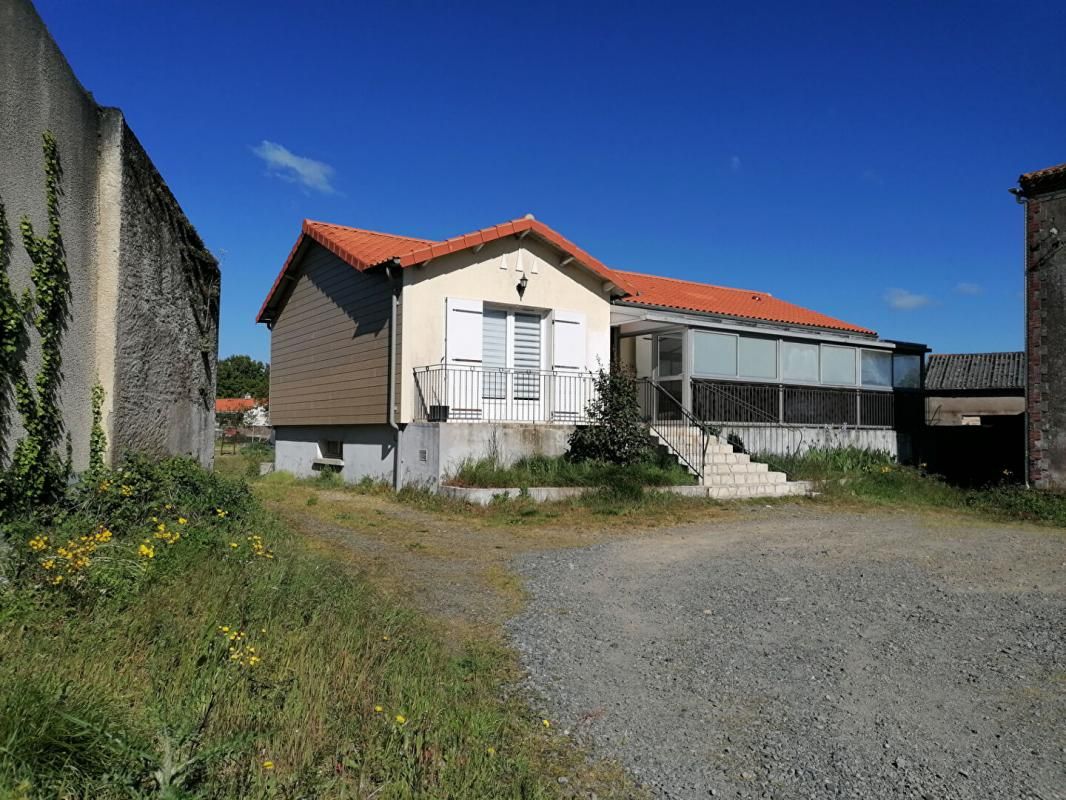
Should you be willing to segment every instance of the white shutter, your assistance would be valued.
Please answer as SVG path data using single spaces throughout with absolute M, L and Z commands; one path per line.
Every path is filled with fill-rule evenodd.
M 585 315 L 580 312 L 555 310 L 553 317 L 553 367 L 557 369 L 586 370 L 586 334 Z
M 448 297 L 446 301 L 446 361 L 450 364 L 480 365 L 482 361 L 482 325 L 483 303 L 479 300 L 468 300 Z

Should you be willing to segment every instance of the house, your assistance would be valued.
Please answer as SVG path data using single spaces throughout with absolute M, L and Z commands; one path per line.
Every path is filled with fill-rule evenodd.
M 1040 488 L 1066 489 L 1066 350 L 1062 345 L 1066 332 L 1066 245 L 1066 163 L 1020 175 L 1018 188 L 1012 190 L 1018 200 L 1025 205 L 1025 265 L 1027 408 L 1027 473 L 1029 483 Z
M 1023 481 L 1025 473 L 1025 435 L 1024 430 L 1025 388 L 1024 381 L 1025 361 L 1023 352 L 999 352 L 995 353 L 935 354 L 929 355 L 925 381 L 926 427 L 921 438 L 921 457 L 928 469 L 957 483 L 972 485 Z
M 262 429 L 270 427 L 269 406 L 269 401 L 265 399 L 257 399 L 249 396 L 238 398 L 217 398 L 215 402 L 216 428 L 235 428 L 254 429 L 244 432 L 248 436 L 264 435 Z
M 366 475 L 434 485 L 463 459 L 494 454 L 506 461 L 534 452 L 560 454 L 593 395 L 592 370 L 615 361 L 631 366 L 641 379 L 641 406 L 659 443 L 707 482 L 712 474 L 756 472 L 747 482 L 762 480 L 765 468 L 709 436 L 708 425 L 741 438 L 750 452 L 793 451 L 834 439 L 906 454 L 912 419 L 919 425 L 924 346 L 879 339 L 874 331 L 791 304 L 764 292 L 734 289 L 612 269 L 531 215 L 440 242 L 307 220 L 257 317 L 271 328 L 271 416 L 276 430 L 276 468 L 306 475 L 321 467 L 339 468 L 350 481 Z M 708 452 L 737 467 L 710 465 Z
M 925 382 L 926 424 L 932 426 L 979 426 L 993 417 L 1020 416 L 1025 411 L 1024 352 L 996 352 L 992 353 L 941 354 L 929 354 Z
M 126 453 L 192 455 L 207 466 L 213 458 L 213 411 L 221 272 L 119 109 L 99 106 L 79 81 L 29 0 L 5 0 L 0 5 L 0 207 L 9 227 L 0 234 L 0 305 L 15 298 L 24 303 L 40 274 L 19 234 L 20 219 L 29 220 L 38 236 L 58 235 L 61 289 L 53 295 L 60 297 L 62 330 L 48 363 L 60 366 L 55 396 L 62 424 L 49 424 L 49 448 L 79 472 L 89 467 L 94 425 L 93 394 L 102 388 L 98 421 L 107 441 L 106 459 L 113 464 Z M 0 468 L 7 467 L 13 450 L 26 436 L 25 412 L 17 410 L 15 374 L 26 374 L 31 388 L 45 363 L 36 312 L 23 314 L 13 337 L 17 361 L 0 367 Z M 54 191 L 46 190 L 46 168 L 56 176 Z

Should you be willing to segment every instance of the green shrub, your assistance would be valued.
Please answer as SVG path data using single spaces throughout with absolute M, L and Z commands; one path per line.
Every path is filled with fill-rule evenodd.
M 896 464 L 894 457 L 886 451 L 851 446 L 849 447 L 815 447 L 797 455 L 781 456 L 773 454 L 760 454 L 754 457 L 756 461 L 763 461 L 769 465 L 770 470 L 784 472 L 793 480 L 821 480 L 865 473 L 886 471 Z
M 613 367 L 608 371 L 601 367 L 594 377 L 594 395 L 586 410 L 589 423 L 576 428 L 569 438 L 570 458 L 576 461 L 598 461 L 621 465 L 631 465 L 646 460 L 649 447 L 648 434 L 641 415 L 633 372 L 625 367 Z

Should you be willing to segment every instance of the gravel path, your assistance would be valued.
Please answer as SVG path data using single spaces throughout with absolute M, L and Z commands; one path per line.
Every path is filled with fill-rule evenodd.
M 745 521 L 679 529 L 658 536 L 527 556 L 518 565 L 531 596 L 525 611 L 508 628 L 528 670 L 530 687 L 559 727 L 576 733 L 602 754 L 617 757 L 661 798 L 815 798 L 1066 799 L 1066 536 L 1062 532 L 990 525 L 952 518 L 772 512 Z

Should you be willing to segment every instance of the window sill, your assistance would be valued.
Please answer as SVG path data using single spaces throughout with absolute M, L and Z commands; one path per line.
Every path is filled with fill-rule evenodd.
M 343 459 L 335 458 L 315 458 L 312 463 L 314 465 L 343 467 L 344 463 Z

